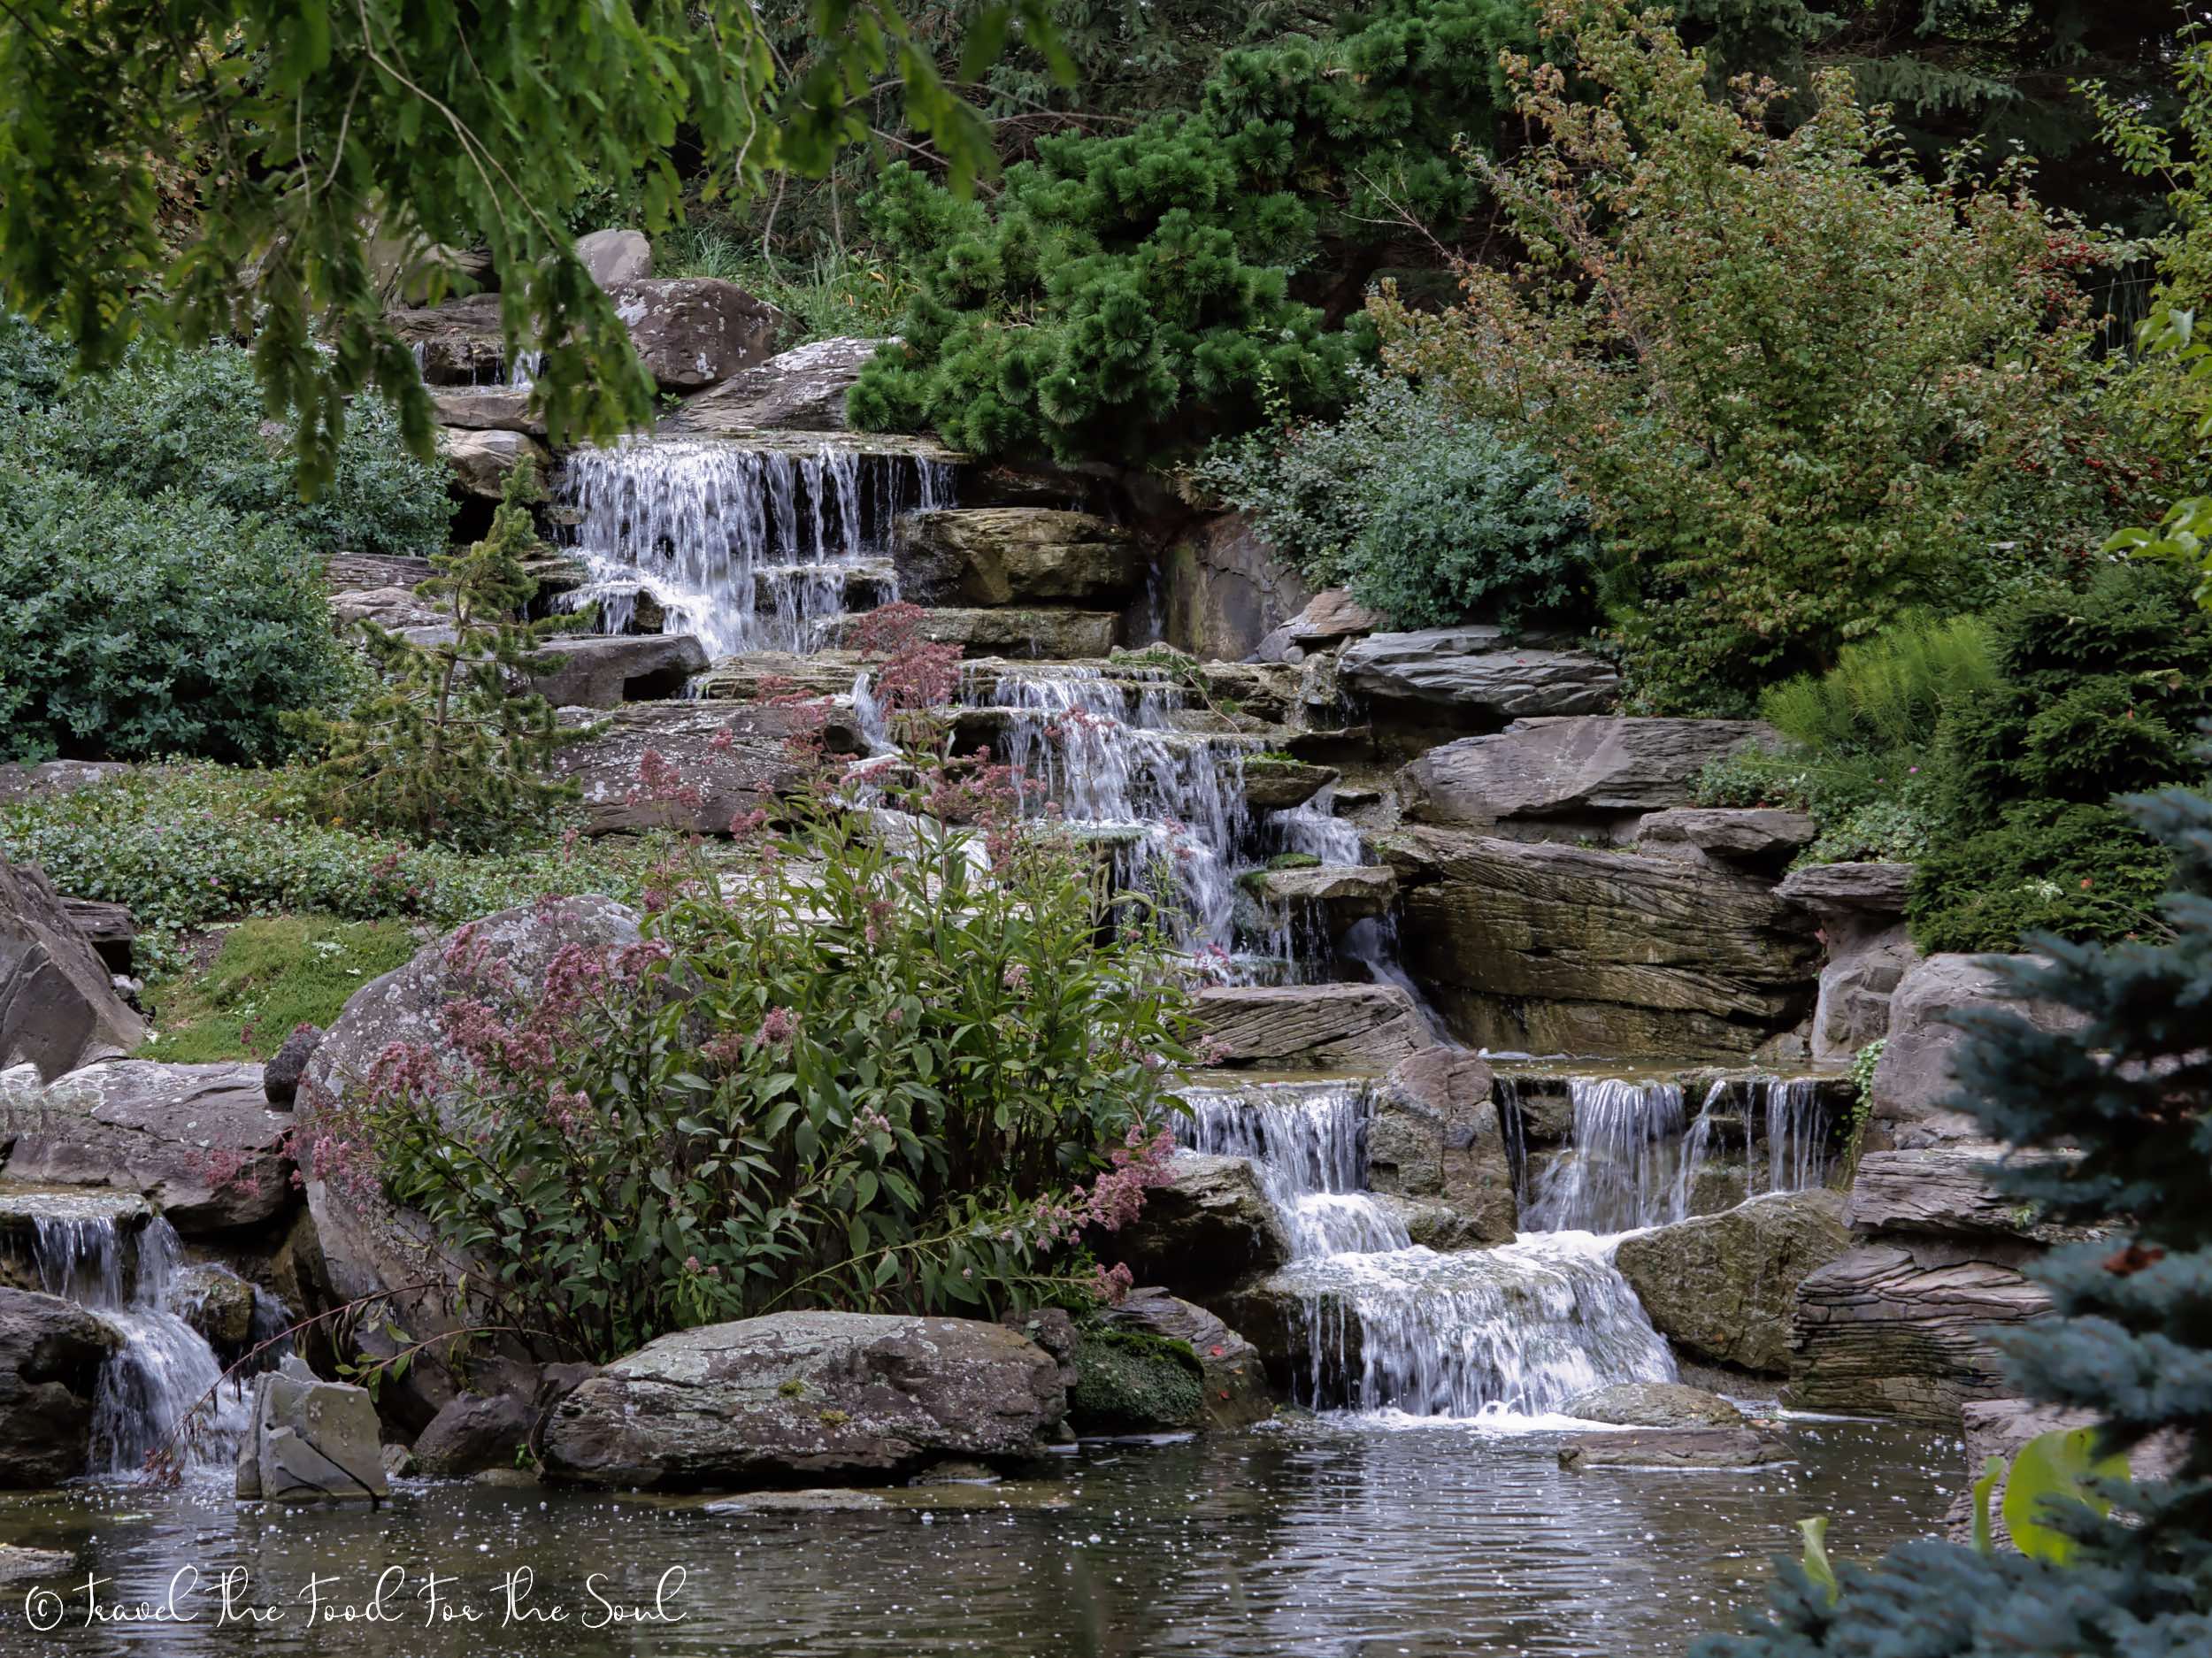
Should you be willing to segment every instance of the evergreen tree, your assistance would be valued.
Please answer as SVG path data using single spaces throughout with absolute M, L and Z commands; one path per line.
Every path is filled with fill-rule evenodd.
M 306 783 L 306 802 L 320 816 L 465 846 L 481 846 L 575 795 L 574 786 L 550 775 L 556 752 L 587 732 L 560 727 L 547 699 L 523 687 L 556 661 L 541 649 L 549 636 L 582 625 L 586 613 L 522 619 L 539 587 L 522 562 L 541 549 L 528 504 L 541 495 L 527 457 L 511 474 L 488 536 L 463 550 L 433 556 L 434 576 L 415 590 L 440 605 L 450 619 L 449 637 L 417 641 L 365 620 L 358 625 L 379 683 L 347 718 L 298 716 L 298 725 L 319 741 L 325 754 Z

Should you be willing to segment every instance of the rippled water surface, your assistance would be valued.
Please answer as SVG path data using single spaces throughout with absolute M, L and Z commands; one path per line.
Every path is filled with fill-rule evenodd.
M 115 1485 L 0 1501 L 0 1541 L 72 1550 L 74 1577 L 37 1580 L 72 1595 L 50 1633 L 29 1627 L 27 1582 L 0 1586 L 0 1653 L 346 1654 L 350 1658 L 493 1658 L 508 1654 L 846 1654 L 1355 1658 L 1455 1654 L 1630 1658 L 1673 1654 L 1756 1596 L 1801 1516 L 1832 1516 L 1831 1549 L 1859 1558 L 1933 1529 L 1955 1485 L 1955 1443 L 1942 1436 L 1859 1424 L 1798 1421 L 1786 1429 L 1800 1460 L 1753 1473 L 1563 1472 L 1555 1432 L 1493 1433 L 1463 1423 L 1391 1425 L 1329 1418 L 1290 1429 L 1155 1446 L 1092 1445 L 1037 1485 L 952 1488 L 943 1500 L 1007 1506 L 856 1513 L 710 1514 L 703 1503 L 461 1485 L 405 1485 L 382 1510 L 271 1512 L 204 1486 L 165 1493 Z M 83 1577 L 96 1571 L 103 1607 L 162 1602 L 182 1569 L 196 1569 L 200 1587 L 175 1602 L 195 1622 L 84 1625 Z M 612 1624 L 585 1587 L 594 1573 L 605 1604 L 649 1607 L 672 1568 L 683 1577 L 664 1605 L 680 1622 Z M 535 1576 L 529 1605 L 567 1612 L 557 1626 L 508 1622 L 501 1579 L 526 1567 Z M 218 1626 L 217 1577 L 242 1569 L 250 1576 L 234 1605 L 280 1608 L 283 1620 Z M 354 1608 L 354 1620 L 311 1627 L 296 1595 L 318 1574 L 326 1609 Z M 449 1623 L 427 1624 L 420 1588 L 434 1570 Z M 391 1621 L 367 1621 L 379 1576 L 397 1568 L 384 1604 Z

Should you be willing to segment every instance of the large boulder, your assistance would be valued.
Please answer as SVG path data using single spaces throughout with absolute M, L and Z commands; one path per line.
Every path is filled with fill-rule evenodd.
M 1621 677 L 1613 664 L 1586 652 L 1544 648 L 1509 640 L 1494 626 L 1466 626 L 1409 632 L 1372 633 L 1345 647 L 1338 661 L 1338 682 L 1343 688 L 1378 702 L 1416 704 L 1448 716 L 1452 724 L 1490 729 L 1525 717 L 1597 715 L 1609 710 L 1618 695 Z
M 2001 1161 L 2061 1162 L 2070 1155 L 2060 1151 L 2018 1152 L 1993 1142 L 1958 1141 L 1913 1150 L 1867 1151 L 1860 1157 L 1850 1196 L 1849 1221 L 1857 1231 L 1873 1235 L 1908 1234 L 2052 1242 L 2067 1240 L 2078 1235 L 2067 1229 L 2046 1225 L 1991 1186 L 1986 1173 Z
M 1315 595 L 1302 611 L 1265 636 L 1253 654 L 1263 662 L 1300 664 L 1311 653 L 1386 627 L 1386 618 L 1358 603 L 1345 588 L 1329 588 Z
M 1818 829 L 1810 815 L 1770 809 L 1675 808 L 1649 814 L 1637 823 L 1634 843 L 1637 852 L 1702 864 L 1758 872 L 1778 872 L 1797 852 L 1814 840 Z
M 1984 1335 L 1992 1327 L 2031 1321 L 2047 1311 L 2047 1295 L 2018 1270 L 1974 1247 L 1915 1240 L 1909 1247 L 1880 1242 L 1862 1246 L 1815 1273 L 1800 1286 L 1786 1401 L 1799 1409 L 1894 1416 L 1955 1430 L 1965 1401 L 2001 1396 L 2008 1386 L 2001 1360 Z
M 1693 805 L 1696 779 L 1709 760 L 1775 741 L 1772 729 L 1756 721 L 1569 716 L 1516 719 L 1500 733 L 1463 739 L 1425 752 L 1399 773 L 1396 786 L 1405 817 L 1411 822 L 1456 825 L 1519 839 L 1622 838 L 1638 817 L 1647 812 Z
M 639 279 L 610 288 L 610 296 L 641 364 L 662 391 L 683 393 L 710 387 L 771 356 L 787 320 L 780 311 L 731 283 L 710 278 Z
M 551 457 L 543 445 L 521 431 L 500 427 L 456 428 L 440 428 L 438 447 L 452 474 L 453 484 L 463 495 L 489 501 L 500 500 L 510 476 L 526 458 L 534 463 L 542 480 Z
M 1654 1326 L 1681 1351 L 1705 1362 L 1774 1376 L 1789 1371 L 1791 1329 L 1801 1283 L 1846 1254 L 1852 1247 L 1841 1194 L 1823 1190 L 1760 1196 L 1719 1215 L 1698 1217 L 1623 1238 L 1615 1255 L 1616 1266 L 1639 1296 Z
M 1197 993 L 1196 1010 L 1202 1027 L 1201 1040 L 1217 1064 L 1276 1070 L 1321 1070 L 1386 1067 L 1435 1044 L 1418 1009 L 1406 991 L 1391 985 L 1352 983 L 1298 986 L 1211 987 Z
M 662 420 L 657 431 L 661 437 L 741 436 L 763 428 L 800 431 L 842 431 L 847 427 L 846 398 L 860 372 L 885 342 L 877 340 L 841 337 L 810 342 L 758 363 L 690 397 Z
M 1102 1315 L 1108 1323 L 1186 1346 L 1198 1361 L 1203 1385 L 1203 1420 L 1209 1427 L 1233 1430 L 1271 1416 L 1274 1410 L 1260 1356 L 1252 1344 L 1212 1313 L 1156 1286 L 1134 1289 Z
M 0 1286 L 0 1488 L 33 1489 L 52 1486 L 85 1473 L 88 1465 L 95 1399 L 102 1364 L 122 1343 L 119 1333 L 99 1318 L 60 1297 Z
M 49 1078 L 75 1068 L 102 1053 L 130 1050 L 144 1039 L 144 1022 L 118 995 L 107 967 L 70 917 L 62 901 L 37 866 L 12 864 L 0 857 L 0 1070 L 30 1063 Z
M 1510 1243 L 1517 1230 L 1517 1214 L 1513 1177 L 1487 1063 L 1463 1051 L 1438 1046 L 1399 1063 L 1371 1091 L 1367 1140 L 1370 1186 L 1379 1194 L 1438 1200 L 1465 1220 L 1457 1243 Z
M 294 1118 L 267 1101 L 261 1065 L 245 1063 L 183 1064 L 114 1057 L 79 1069 L 37 1090 L 0 1090 L 0 1166 L 9 1179 L 138 1194 L 157 1205 L 180 1232 L 188 1237 L 229 1234 L 271 1226 L 296 1201 L 288 1140 Z
M 593 1485 L 653 1489 L 729 1489 L 811 1483 L 894 1481 L 944 1459 L 1025 1459 L 1042 1452 L 1067 1410 L 1061 1363 L 1027 1337 L 1000 1324 L 950 1318 L 796 1311 L 699 1328 L 661 1338 L 586 1381 L 557 1407 L 542 1433 L 542 1460 L 549 1475 Z
M 1247 1158 L 1177 1151 L 1171 1163 L 1170 1181 L 1148 1193 L 1142 1211 L 1133 1223 L 1097 1240 L 1101 1252 L 1130 1268 L 1133 1276 L 1202 1299 L 1242 1278 L 1270 1272 L 1289 1260 L 1289 1244 L 1279 1218 L 1263 1191 L 1254 1164 Z
M 389 1493 L 380 1451 L 377 1413 L 369 1393 L 362 1387 L 317 1379 L 295 1358 L 280 1370 L 263 1373 L 255 1379 L 251 1421 L 239 1445 L 234 1492 L 241 1500 L 301 1503 L 328 1501 L 380 1501 Z
M 984 606 L 1044 603 L 1095 603 L 1123 601 L 1141 584 L 1144 567 L 1142 550 L 1126 530 L 1092 514 L 1033 507 L 968 508 L 918 511 L 902 520 L 896 557 L 902 595 L 924 604 L 949 603 Z
M 614 289 L 651 277 L 654 257 L 649 239 L 642 233 L 630 229 L 603 229 L 587 234 L 575 241 L 574 252 L 595 282 L 603 288 Z
M 1401 880 L 1402 963 L 1436 1001 L 1458 1037 L 1479 1046 L 1538 1052 L 1747 1054 L 1802 1018 L 1812 999 L 1819 948 L 1810 916 L 1778 900 L 1764 881 L 1665 858 L 1487 836 L 1449 828 L 1406 825 L 1380 846 Z
M 1953 1019 L 1959 1014 L 2002 1007 L 2021 1015 L 2042 1029 L 2054 1032 L 2077 1028 L 2081 1017 L 2067 1010 L 2044 1004 L 2023 1004 L 2015 999 L 1998 963 L 2007 958 L 1948 954 L 1926 957 L 1902 977 L 1891 997 L 1887 1037 L 1869 1087 L 1870 1147 L 1916 1148 L 1981 1138 L 1978 1123 L 1949 1104 L 1956 1086 L 1951 1063 L 1968 1035 Z
M 444 1339 L 467 1325 L 466 1312 L 453 1306 L 467 1263 L 435 1243 L 420 1215 L 392 1209 L 353 1182 L 342 1181 L 318 1158 L 306 1160 L 306 1198 L 322 1260 L 324 1289 L 334 1305 L 388 1291 L 401 1292 L 380 1304 L 409 1338 L 425 1343 L 403 1377 L 386 1385 L 379 1402 L 393 1418 L 418 1430 L 457 1392 Z M 473 986 L 452 958 L 456 934 L 426 946 L 411 961 L 357 991 L 315 1050 L 301 1082 L 297 1101 L 301 1144 L 312 1148 L 324 1133 L 345 1132 L 337 1105 L 365 1082 L 379 1056 L 394 1043 L 443 1048 L 442 1009 Z M 471 947 L 499 965 L 514 994 L 526 999 L 543 983 L 552 959 L 571 943 L 603 953 L 640 940 L 637 914 L 603 896 L 584 895 L 501 911 L 470 925 Z M 511 1350 L 480 1350 L 470 1356 L 472 1371 L 488 1392 L 525 1391 L 534 1382 L 527 1365 Z M 396 1345 L 373 1323 L 359 1332 L 357 1343 L 373 1357 L 389 1356 Z
M 485 1395 L 464 1394 L 448 1401 L 417 1438 L 411 1450 L 419 1472 L 433 1478 L 461 1478 L 490 1469 L 515 1467 L 518 1452 L 526 1446 L 534 1424 L 533 1411 L 525 1401 L 512 1394 Z
M 1816 865 L 1790 872 L 1777 889 L 1780 898 L 1811 910 L 1819 919 L 1828 957 L 1820 975 L 1810 1040 L 1811 1057 L 1819 1063 L 1843 1063 L 1889 1031 L 1893 991 L 1918 957 L 1903 920 L 1912 866 L 1897 863 L 1867 862 Z
M 550 664 L 532 681 L 531 687 L 557 708 L 615 709 L 625 702 L 681 698 L 693 675 L 704 672 L 710 662 L 697 638 L 685 633 L 632 636 L 584 635 L 551 639 L 542 649 Z
M 774 812 L 780 798 L 795 790 L 809 771 L 791 746 L 791 739 L 811 728 L 803 711 L 784 707 L 733 708 L 727 703 L 688 700 L 632 704 L 616 710 L 587 737 L 557 750 L 554 771 L 579 787 L 586 811 L 585 833 L 598 834 L 660 828 L 712 835 L 728 834 L 733 819 L 757 810 Z M 854 747 L 857 735 L 847 728 L 824 734 Z

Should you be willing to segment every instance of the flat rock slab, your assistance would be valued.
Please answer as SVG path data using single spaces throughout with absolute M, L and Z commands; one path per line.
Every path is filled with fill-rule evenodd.
M 1615 665 L 1589 653 L 1509 641 L 1496 627 L 1473 626 L 1402 633 L 1375 633 L 1346 647 L 1338 662 L 1338 680 L 1342 687 L 1371 698 L 1425 704 L 1491 725 L 1524 717 L 1595 715 L 1609 710 L 1617 698 L 1621 679 Z
M 1121 612 L 1054 608 L 1012 606 L 1002 608 L 940 608 L 925 610 L 918 624 L 918 635 L 929 642 L 958 645 L 972 653 L 984 653 L 1025 660 L 1065 660 L 1106 656 L 1115 647 L 1122 619 Z M 853 623 L 849 618 L 840 631 L 849 634 Z
M 1217 1051 L 1219 1064 L 1290 1071 L 1388 1067 L 1435 1043 L 1411 997 L 1394 985 L 1326 984 L 1311 986 L 1211 987 L 1197 993 L 1196 1009 L 1202 1029 L 1202 1043 Z
M 1883 917 L 1902 917 L 1908 901 L 1913 866 L 1908 864 L 1886 862 L 1853 862 L 1814 865 L 1789 872 L 1777 888 L 1783 899 L 1822 913 L 1852 911 Z
M 1274 906 L 1321 912 L 1332 932 L 1340 932 L 1363 919 L 1379 917 L 1391 912 L 1397 897 L 1395 874 L 1386 866 L 1320 865 L 1266 871 L 1253 883 L 1263 899 Z
M 548 641 L 542 650 L 557 664 L 533 679 L 531 687 L 557 708 L 573 707 L 608 710 L 626 702 L 682 697 L 692 677 L 706 670 L 709 660 L 697 638 L 687 634 L 639 636 L 573 635 Z
M 1647 815 L 1637 824 L 1636 850 L 1657 856 L 1686 857 L 1695 862 L 1711 861 L 1757 870 L 1777 870 L 1816 838 L 1818 827 L 1810 815 L 1768 809 L 1673 808 Z
M 1048 1511 L 1071 1508 L 1071 1501 L 1062 1488 L 1042 1483 L 993 1484 L 932 1483 L 919 1485 L 882 1488 L 834 1487 L 751 1493 L 718 1499 L 698 1506 L 701 1512 L 724 1517 L 778 1516 L 799 1514 L 866 1513 L 919 1517 L 925 1515 Z
M 811 342 L 753 365 L 693 396 L 661 421 L 656 432 L 662 437 L 726 436 L 765 428 L 807 431 L 842 431 L 848 426 L 847 396 L 861 372 L 886 342 L 872 339 L 841 337 Z
M 1777 1438 L 1748 1427 L 1636 1431 L 1592 1435 L 1561 1448 L 1557 1455 L 1562 1469 L 1580 1471 L 1600 1469 L 1652 1469 L 1682 1470 L 1728 1470 L 1763 1466 L 1793 1460 L 1789 1447 Z
M 534 409 L 532 391 L 526 388 L 497 386 L 468 386 L 435 388 L 430 394 L 439 426 L 457 429 L 508 431 L 542 441 L 548 434 L 544 419 Z
M 69 793 L 119 781 L 134 770 L 130 764 L 120 762 L 54 761 L 37 763 L 12 763 L 0 766 L 0 804 L 27 798 Z
M 1528 839 L 1555 833 L 1605 832 L 1624 816 L 1694 805 L 1697 776 L 1713 758 L 1777 741 L 1776 733 L 1762 722 L 1593 716 L 1518 718 L 1500 733 L 1463 739 L 1429 750 L 1400 771 L 1396 785 L 1408 821 L 1480 828 L 1515 823 Z
M 1341 775 L 1335 768 L 1312 764 L 1280 755 L 1248 756 L 1241 764 L 1240 773 L 1247 806 L 1253 812 L 1288 810 L 1303 804 Z
M 73 1570 L 75 1556 L 67 1551 L 38 1548 L 0 1544 L 0 1585 L 56 1577 Z
M 1986 1174 L 2001 1159 L 2024 1163 L 2063 1162 L 2071 1155 L 2061 1152 L 2019 1153 L 1996 1143 L 1966 1141 L 1909 1150 L 1869 1151 L 1863 1155 L 1854 1178 L 1848 1219 L 1862 1232 L 1932 1234 L 2008 1238 L 2049 1243 L 2082 1235 L 2070 1229 L 2045 1226 L 1992 1187 Z
M 1632 1382 L 1613 1385 L 1572 1400 L 1562 1408 L 1563 1414 L 1585 1420 L 1618 1425 L 1671 1429 L 1741 1426 L 1746 1422 L 1742 1412 L 1726 1399 L 1701 1388 L 1674 1383 Z

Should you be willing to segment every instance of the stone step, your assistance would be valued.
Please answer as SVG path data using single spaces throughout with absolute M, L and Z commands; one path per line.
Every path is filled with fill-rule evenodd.
M 999 608 L 937 608 L 924 610 L 918 629 L 920 637 L 933 643 L 957 645 L 971 652 L 986 651 L 1013 658 L 1066 660 L 1102 657 L 1113 648 L 1122 623 L 1121 613 L 1054 607 L 1006 607 Z M 832 633 L 840 641 L 850 635 L 854 619 L 849 618 Z
M 1211 1061 L 1225 1067 L 1284 1071 L 1323 1071 L 1383 1070 L 1435 1043 L 1410 995 L 1398 986 L 1375 984 L 1328 984 L 1296 986 L 1210 987 L 1197 993 L 1196 1011 L 1202 1025 L 1201 1048 L 1212 1049 Z
M 1255 896 L 1277 909 L 1321 914 L 1333 933 L 1340 933 L 1360 920 L 1379 917 L 1390 912 L 1397 897 L 1397 883 L 1394 872 L 1386 866 L 1320 865 L 1256 871 L 1242 879 Z

